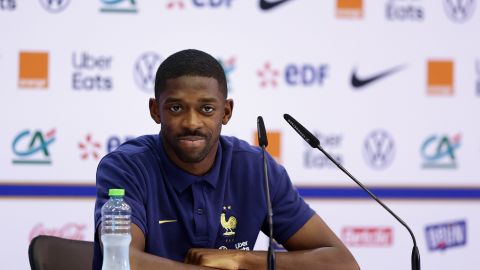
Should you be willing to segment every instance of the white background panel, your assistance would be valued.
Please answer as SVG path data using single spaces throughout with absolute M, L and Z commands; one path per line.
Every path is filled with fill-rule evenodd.
M 53 235 L 66 238 L 89 241 L 93 241 L 94 231 L 93 215 L 94 203 L 94 199 L 0 199 L 0 210 L 2 214 L 2 229 L 0 232 L 0 250 L 2 254 L 1 269 L 30 269 L 28 258 L 28 247 L 31 239 L 40 234 L 49 235 Z
M 459 24 L 450 20 L 445 9 L 445 2 L 464 3 L 468 1 L 387 0 L 363 0 L 363 19 L 337 18 L 337 1 L 288 1 L 268 11 L 259 10 L 258 1 L 223 0 L 220 6 L 196 6 L 194 1 L 183 0 L 184 9 L 167 9 L 170 0 L 136 2 L 137 13 L 104 13 L 99 10 L 106 6 L 100 1 L 71 1 L 62 12 L 52 13 L 43 8 L 39 1 L 1 1 L 0 16 L 1 33 L 0 62 L 0 184 L 94 184 L 98 159 L 82 159 L 78 144 L 84 142 L 88 133 L 100 146 L 96 150 L 100 158 L 106 154 L 109 139 L 116 136 L 121 143 L 128 137 L 157 133 L 160 127 L 150 120 L 147 100 L 154 95 L 140 89 L 134 78 L 134 67 L 138 57 L 147 52 L 153 52 L 164 58 L 181 49 L 198 48 L 224 60 L 234 58 L 233 70 L 228 75 L 230 96 L 235 102 L 233 118 L 222 132 L 227 135 L 234 135 L 253 143 L 257 115 L 262 115 L 268 130 L 281 132 L 280 160 L 296 185 L 317 187 L 330 186 L 353 186 L 352 182 L 335 168 L 305 167 L 307 154 L 311 163 L 323 157 L 310 149 L 281 117 L 288 112 L 312 131 L 341 139 L 337 146 L 324 144 L 326 150 L 342 158 L 344 166 L 367 185 L 386 187 L 479 187 L 480 128 L 477 123 L 480 112 L 480 68 L 475 69 L 475 63 L 480 63 L 479 15 L 478 4 L 467 21 Z M 478 201 L 458 201 L 400 200 L 388 202 L 411 226 L 417 236 L 424 269 L 474 269 L 478 262 L 473 252 L 478 249 Z M 93 239 L 93 200 L 38 199 L 20 198 L 0 198 L 0 208 L 10 222 L 1 224 L 1 251 L 11 252 L 0 268 L 13 269 L 28 268 L 26 248 L 31 230 L 39 223 L 55 232 L 70 222 L 87 226 L 81 231 L 86 239 Z M 314 200 L 310 203 L 338 234 L 344 226 L 392 226 L 396 242 L 389 248 L 351 248 L 363 269 L 409 269 L 411 243 L 404 229 L 373 202 L 345 199 L 335 200 Z M 51 165 L 12 164 L 18 157 L 12 150 L 13 139 L 23 130 L 46 132 L 55 128 L 55 142 L 48 147 Z M 452 136 L 460 133 L 461 141 L 455 153 L 456 169 L 422 169 L 421 144 L 433 134 Z M 425 246 L 425 226 L 465 219 L 467 226 L 467 245 L 430 253 Z M 19 87 L 19 53 L 32 51 L 49 52 L 49 85 L 47 89 L 23 89 Z M 362 152 L 366 135 L 376 129 L 384 129 L 394 138 L 395 152 L 391 166 L 378 171 L 367 165 Z M 432 60 L 453 61 L 453 95 L 433 96 L 427 94 L 427 63 Z M 294 65 L 297 69 L 326 67 L 322 82 L 311 85 L 286 83 L 285 73 L 288 65 Z M 72 90 L 72 76 L 75 71 L 84 75 L 109 77 L 113 86 L 110 90 Z M 72 55 L 81 53 L 112 59 L 108 69 L 75 70 Z M 359 89 L 353 88 L 350 82 L 355 67 L 359 77 L 366 78 L 402 64 L 403 69 Z M 278 72 L 277 87 L 261 87 L 259 73 L 267 62 Z M 415 11 L 406 19 L 389 19 L 386 13 L 390 5 Z

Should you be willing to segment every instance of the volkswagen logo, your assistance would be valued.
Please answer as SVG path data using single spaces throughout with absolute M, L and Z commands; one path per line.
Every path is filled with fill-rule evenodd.
M 40 0 L 40 2 L 43 8 L 48 11 L 52 13 L 58 13 L 62 11 L 69 5 L 70 1 L 71 0 Z
M 149 93 L 153 93 L 154 89 L 156 71 L 158 67 L 162 61 L 161 57 L 157 54 L 152 52 L 148 52 L 143 54 L 136 60 L 134 68 L 134 78 L 136 83 L 138 87 L 144 91 Z
M 475 10 L 476 3 L 475 0 L 444 0 L 443 2 L 444 8 L 446 12 L 448 17 L 453 21 L 458 23 L 462 23 L 467 21 L 473 14 Z
M 375 130 L 368 134 L 364 142 L 363 149 L 363 155 L 368 165 L 375 169 L 381 170 L 387 168 L 392 162 L 394 157 L 395 151 L 395 146 L 393 138 L 386 131 L 382 130 Z

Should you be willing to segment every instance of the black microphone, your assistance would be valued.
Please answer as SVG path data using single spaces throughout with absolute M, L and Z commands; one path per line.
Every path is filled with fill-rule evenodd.
M 420 256 L 415 237 L 412 231 L 407 224 L 379 199 L 371 192 L 360 182 L 352 175 L 340 164 L 325 151 L 320 145 L 320 141 L 310 132 L 292 117 L 288 114 L 284 114 L 284 118 L 311 147 L 319 149 L 323 154 L 341 170 L 346 174 L 358 185 L 374 199 L 378 203 L 386 210 L 399 222 L 407 229 L 413 241 L 413 246 L 411 258 L 411 264 L 412 270 L 420 270 Z
M 267 209 L 267 219 L 269 230 L 269 245 L 267 255 L 267 270 L 275 270 L 275 255 L 273 247 L 273 223 L 272 218 L 273 216 L 271 203 L 269 189 L 268 173 L 267 166 L 267 161 L 265 152 L 265 148 L 268 144 L 266 132 L 262 116 L 258 116 L 257 120 L 257 124 L 258 142 L 262 150 L 263 163 L 264 185 L 264 189 L 266 201 Z
M 268 141 L 264 124 L 263 119 L 261 116 L 258 116 L 257 121 L 258 140 L 259 146 L 262 147 L 267 147 L 268 145 Z
M 311 133 L 291 116 L 287 114 L 284 114 L 284 118 L 294 129 L 312 148 L 316 148 L 320 147 L 320 141 Z

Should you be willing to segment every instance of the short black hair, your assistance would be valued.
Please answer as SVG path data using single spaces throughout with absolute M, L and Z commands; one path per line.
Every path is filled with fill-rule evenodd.
M 174 79 L 183 76 L 195 76 L 210 77 L 217 80 L 220 90 L 226 99 L 227 95 L 227 84 L 224 70 L 221 64 L 213 57 L 209 54 L 199 50 L 191 49 L 187 49 L 175 53 L 171 55 L 161 63 L 156 73 L 155 84 L 155 96 L 158 100 L 160 93 L 164 90 L 168 79 Z

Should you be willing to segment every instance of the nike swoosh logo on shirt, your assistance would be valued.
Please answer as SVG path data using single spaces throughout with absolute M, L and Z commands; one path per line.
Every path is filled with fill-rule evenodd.
M 159 224 L 170 223 L 177 222 L 177 220 L 159 220 Z
M 261 9 L 264 10 L 268 10 L 273 8 L 290 0 L 280 0 L 272 2 L 270 1 L 264 0 L 260 0 L 259 4 Z
M 398 66 L 376 74 L 375 75 L 363 78 L 359 78 L 357 74 L 356 68 L 353 70 L 351 78 L 351 85 L 355 88 L 360 88 L 365 86 L 373 82 L 399 71 L 404 68 L 403 64 L 402 66 Z

